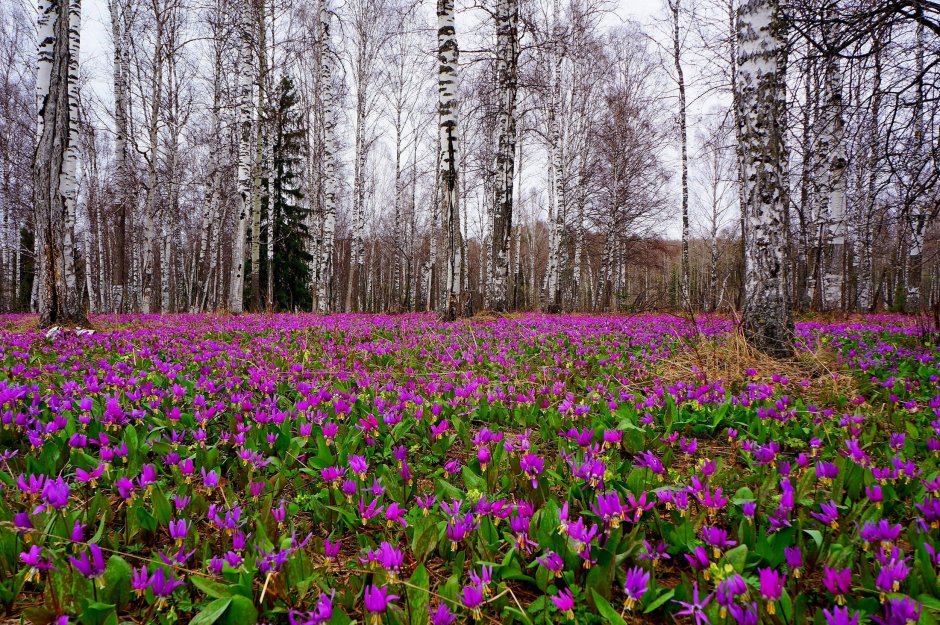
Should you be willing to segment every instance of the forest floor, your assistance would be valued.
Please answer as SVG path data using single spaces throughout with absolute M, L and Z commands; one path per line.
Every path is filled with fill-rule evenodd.
M 776 360 L 750 350 L 730 319 L 714 316 L 485 315 L 448 325 L 424 314 L 397 315 L 242 315 L 99 316 L 93 334 L 39 331 L 31 315 L 0 316 L 0 525 L 0 603 L 14 619 L 45 625 L 62 616 L 86 625 L 126 622 L 265 623 L 449 623 L 451 618 L 492 623 L 599 623 L 684 622 L 849 623 L 855 612 L 891 623 L 934 622 L 940 612 L 940 472 L 940 354 L 933 331 L 920 319 L 890 315 L 802 320 L 796 327 L 797 355 Z

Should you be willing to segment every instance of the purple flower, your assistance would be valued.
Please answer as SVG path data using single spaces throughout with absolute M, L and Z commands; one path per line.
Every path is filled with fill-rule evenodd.
M 289 610 L 288 617 L 290 625 L 322 625 L 329 622 L 332 618 L 333 614 L 333 607 L 332 603 L 335 591 L 328 595 L 321 593 L 318 599 L 314 610 L 306 613 Z
M 390 593 L 387 587 L 378 587 L 374 585 L 370 585 L 365 588 L 364 597 L 365 610 L 370 613 L 370 623 L 381 623 L 381 614 L 385 612 L 389 605 L 400 597 Z
M 538 488 L 538 478 L 542 473 L 544 469 L 544 460 L 539 456 L 535 454 L 525 454 L 520 460 L 520 468 L 530 481 L 533 489 Z
M 845 603 L 845 595 L 849 592 L 851 585 L 851 568 L 839 569 L 833 569 L 825 565 L 823 575 L 823 585 L 831 594 L 835 595 L 837 604 L 842 605 Z
M 564 560 L 556 553 L 548 550 L 544 555 L 536 559 L 536 560 L 540 565 L 553 572 L 555 577 L 559 577 L 564 568 Z
M 884 593 L 899 592 L 901 583 L 908 577 L 910 570 L 904 559 L 892 559 L 883 565 L 878 574 L 875 584 L 879 591 Z
M 801 549 L 798 547 L 788 547 L 784 549 L 784 553 L 787 565 L 792 571 L 794 578 L 799 578 L 801 574 L 801 570 L 803 566 L 803 558 Z
M 680 604 L 684 608 L 676 612 L 676 616 L 687 616 L 694 620 L 695 625 L 711 625 L 704 608 L 711 602 L 712 595 L 708 594 L 704 598 L 700 598 L 699 588 L 696 581 L 693 586 L 693 594 L 692 601 L 689 602 L 674 600 L 674 602 Z
M 138 598 L 141 597 L 150 586 L 151 582 L 148 570 L 146 566 L 141 566 L 139 569 L 135 568 L 132 572 L 131 586 Z
M 52 564 L 51 559 L 42 557 L 42 548 L 34 544 L 25 552 L 21 552 L 19 555 L 20 560 L 26 565 L 30 567 L 23 581 L 28 582 L 40 579 L 41 571 L 52 570 L 55 568 Z
M 432 608 L 428 607 L 431 625 L 452 625 L 456 619 L 456 617 L 450 610 L 445 603 L 441 602 L 437 607 L 436 610 L 432 610 Z
M 69 556 L 68 560 L 80 574 L 89 579 L 96 579 L 96 581 L 102 576 L 105 570 L 105 564 L 101 548 L 96 544 L 89 545 L 89 552 L 82 552 L 78 558 Z
M 745 581 L 739 574 L 735 573 L 720 582 L 717 587 L 715 593 L 716 602 L 723 608 L 728 608 L 733 604 L 737 596 L 747 593 L 747 586 Z
M 476 583 L 471 583 L 462 588 L 460 596 L 462 602 L 465 607 L 470 610 L 474 620 L 478 620 L 482 617 L 481 607 L 483 600 L 483 591 Z
M 166 604 L 168 599 L 176 589 L 183 585 L 182 581 L 175 578 L 172 572 L 167 575 L 162 568 L 158 568 L 153 574 L 150 579 L 150 587 L 156 598 L 155 609 L 162 609 Z
M 728 538 L 728 532 L 722 528 L 707 526 L 702 528 L 701 533 L 702 540 L 713 549 L 713 556 L 719 559 L 722 551 L 736 545 L 736 541 L 733 541 Z
M 775 614 L 775 603 L 782 595 L 787 577 L 781 575 L 777 570 L 767 567 L 758 570 L 761 596 L 767 601 L 767 612 L 772 615 Z
M 820 512 L 811 512 L 811 516 L 824 524 L 829 525 L 834 529 L 837 529 L 839 516 L 837 507 L 835 502 L 831 501 L 820 505 Z
M 922 606 L 908 597 L 901 597 L 903 598 L 889 599 L 885 604 L 885 614 L 883 618 L 874 616 L 873 620 L 881 625 L 913 625 L 919 622 Z
M 447 523 L 446 534 L 451 543 L 451 549 L 456 552 L 458 543 L 462 542 L 470 532 L 476 528 L 472 513 L 467 512 L 463 517 L 457 516 L 453 518 Z
M 324 539 L 324 555 L 327 560 L 331 560 L 336 559 L 340 552 L 342 541 L 340 540 L 333 542 L 328 539 Z
M 824 608 L 823 612 L 827 625 L 859 625 L 860 617 L 860 613 L 856 611 L 853 615 L 850 613 L 848 608 L 836 606 L 831 611 Z
M 43 503 L 34 510 L 32 514 L 39 514 L 48 509 L 52 509 L 59 510 L 66 506 L 68 502 L 70 491 L 69 484 L 62 478 L 60 477 L 55 480 L 50 479 L 46 481 L 42 489 L 41 496 Z
M 742 605 L 734 605 L 730 606 L 729 611 L 732 617 L 738 625 L 759 625 L 760 621 L 757 604 L 753 602 Z
M 564 614 L 566 618 L 570 620 L 574 618 L 574 599 L 570 589 L 566 588 L 555 595 L 551 596 L 551 600 L 557 609 Z
M 191 524 L 185 520 L 179 519 L 181 520 L 171 520 L 169 523 L 169 533 L 170 537 L 180 544 L 184 541 L 188 533 Z
M 707 550 L 701 546 L 697 546 L 693 549 L 691 554 L 683 554 L 689 564 L 694 570 L 699 571 L 707 570 L 710 565 L 710 561 Z
M 626 571 L 624 590 L 625 596 L 625 606 L 627 610 L 632 610 L 635 604 L 643 598 L 649 589 L 650 573 L 639 567 L 634 567 Z

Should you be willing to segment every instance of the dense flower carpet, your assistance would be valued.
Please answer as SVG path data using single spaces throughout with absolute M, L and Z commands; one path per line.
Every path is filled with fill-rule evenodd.
M 940 617 L 940 353 L 929 325 L 915 318 L 875 316 L 797 324 L 799 355 L 779 364 L 742 355 L 732 319 L 661 316 L 523 316 L 444 324 L 427 316 L 245 316 L 98 316 L 93 333 L 38 330 L 30 316 L 0 316 L 0 609 L 17 622 L 97 625 L 190 622 L 196 625 L 273 623 L 625 623 L 930 624 Z M 713 357 L 724 353 L 741 362 L 741 375 L 717 375 Z

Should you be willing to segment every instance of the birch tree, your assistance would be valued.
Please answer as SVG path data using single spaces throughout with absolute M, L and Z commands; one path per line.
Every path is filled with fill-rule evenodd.
M 738 22 L 739 56 L 736 99 L 739 115 L 744 188 L 743 208 L 746 231 L 743 328 L 745 335 L 757 348 L 774 355 L 791 354 L 793 323 L 788 287 L 784 232 L 786 220 L 786 193 L 784 173 L 786 44 L 787 33 L 779 0 L 747 0 L 741 4 Z
M 682 49 L 682 39 L 680 27 L 680 17 L 682 9 L 681 0 L 668 0 L 668 7 L 671 15 L 672 37 L 672 53 L 674 66 L 676 73 L 675 77 L 678 93 L 678 117 L 680 152 L 681 184 L 681 291 L 682 307 L 690 306 L 689 277 L 689 177 L 686 86 L 681 55 Z
M 452 321 L 464 315 L 465 309 L 463 300 L 464 246 L 461 228 L 458 187 L 458 145 L 459 141 L 456 97 L 457 81 L 458 46 L 456 37 L 454 5 L 453 0 L 437 0 L 438 31 L 438 111 L 440 164 L 439 168 L 441 213 L 445 230 L 447 265 L 445 300 L 443 315 L 444 320 Z
M 237 314 L 243 312 L 244 271 L 245 257 L 245 240 L 248 220 L 252 210 L 251 175 L 251 148 L 253 108 L 252 97 L 253 66 L 252 59 L 253 44 L 250 0 L 241 5 L 239 48 L 239 114 L 238 163 L 237 167 L 238 177 L 239 209 L 234 236 L 232 258 L 232 268 L 229 310 Z
M 498 142 L 495 160 L 495 171 L 491 263 L 492 268 L 491 285 L 491 302 L 494 309 L 502 311 L 507 309 L 510 301 L 509 283 L 510 261 L 509 257 L 513 218 L 513 190 L 517 133 L 516 126 L 516 104 L 519 44 L 518 37 L 519 6 L 517 0 L 499 0 L 496 14 L 497 56 L 496 70 L 499 95 L 497 117 Z
M 80 43 L 81 3 L 77 0 L 39 0 L 37 7 L 38 56 L 36 90 L 38 115 L 37 124 L 37 145 L 33 168 L 34 202 L 38 257 L 38 298 L 41 328 L 58 324 L 83 325 L 88 324 L 76 288 L 74 251 L 74 205 L 76 178 L 78 99 L 78 59 Z
M 335 166 L 335 137 L 336 115 L 334 108 L 332 71 L 335 60 L 331 31 L 331 13 L 329 0 L 319 0 L 320 54 L 320 75 L 319 80 L 323 122 L 323 205 L 322 241 L 320 249 L 319 272 L 320 278 L 317 285 L 317 302 L 319 312 L 324 313 L 332 309 L 333 262 L 336 221 L 336 192 L 337 186 Z

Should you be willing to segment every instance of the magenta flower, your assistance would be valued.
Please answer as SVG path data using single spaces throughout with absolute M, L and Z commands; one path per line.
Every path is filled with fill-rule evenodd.
M 777 570 L 767 567 L 758 570 L 761 596 L 767 603 L 767 612 L 772 615 L 775 614 L 775 602 L 779 600 L 782 595 L 787 577 L 781 575 Z
M 431 625 L 452 625 L 456 619 L 456 617 L 450 610 L 444 602 L 438 604 L 437 609 L 428 608 Z
M 574 606 L 575 604 L 573 596 L 570 590 L 566 588 L 555 595 L 551 596 L 551 600 L 557 609 L 564 614 L 567 619 L 570 620 L 574 618 Z
M 705 610 L 712 598 L 711 594 L 706 595 L 704 598 L 700 598 L 699 587 L 696 581 L 693 586 L 693 594 L 692 601 L 688 602 L 675 600 L 673 601 L 684 607 L 675 613 L 678 616 L 687 616 L 693 620 L 696 625 L 711 625 Z
M 461 591 L 460 597 L 463 604 L 471 613 L 473 619 L 478 620 L 482 617 L 483 591 L 477 584 L 471 583 L 463 587 Z
M 536 559 L 539 564 L 553 573 L 555 577 L 559 577 L 564 568 L 564 560 L 556 553 L 548 550 L 544 555 Z
M 159 610 L 166 606 L 168 599 L 176 589 L 183 585 L 182 581 L 175 578 L 173 573 L 166 574 L 163 568 L 158 568 L 153 574 L 150 579 L 150 587 L 156 598 L 155 608 Z
M 329 596 L 322 592 L 318 599 L 314 610 L 304 613 L 292 610 L 289 611 L 288 616 L 290 625 L 323 625 L 327 623 L 332 619 L 333 613 L 333 607 L 332 602 L 335 595 L 335 590 Z
M 68 504 L 70 489 L 68 483 L 60 477 L 54 480 L 50 479 L 46 481 L 42 488 L 41 497 L 43 503 L 34 510 L 32 514 L 39 514 L 48 509 L 60 510 Z
M 847 607 L 843 607 L 836 606 L 832 610 L 824 609 L 823 612 L 827 625 L 859 625 L 861 615 L 857 611 L 852 614 Z
M 872 617 L 874 621 L 880 625 L 913 625 L 919 622 L 922 608 L 922 606 L 908 597 L 900 597 L 902 598 L 890 599 L 884 605 L 885 613 L 883 618 L 876 616 Z
M 25 552 L 19 554 L 20 559 L 26 566 L 30 567 L 23 581 L 28 582 L 40 579 L 41 571 L 52 570 L 55 568 L 52 563 L 51 559 L 42 557 L 42 548 L 34 544 Z
M 835 595 L 837 604 L 842 605 L 845 603 L 845 595 L 849 592 L 851 585 L 851 568 L 839 569 L 835 569 L 825 566 L 823 573 L 823 585 L 831 594 Z
M 832 501 L 820 505 L 820 512 L 811 512 L 811 516 L 813 517 L 822 523 L 830 526 L 835 530 L 838 526 L 838 520 L 839 516 L 836 504 Z
M 520 468 L 530 481 L 533 489 L 538 488 L 538 479 L 544 469 L 544 460 L 539 456 L 535 454 L 524 454 L 520 460 Z
M 632 610 L 636 603 L 642 600 L 649 588 L 650 574 L 649 572 L 639 567 L 635 567 L 627 570 L 626 575 L 624 588 L 625 598 L 625 606 L 627 610 Z
M 105 571 L 105 564 L 101 548 L 96 544 L 90 544 L 88 552 L 82 552 L 78 558 L 69 556 L 68 560 L 77 571 L 85 578 L 99 580 Z

